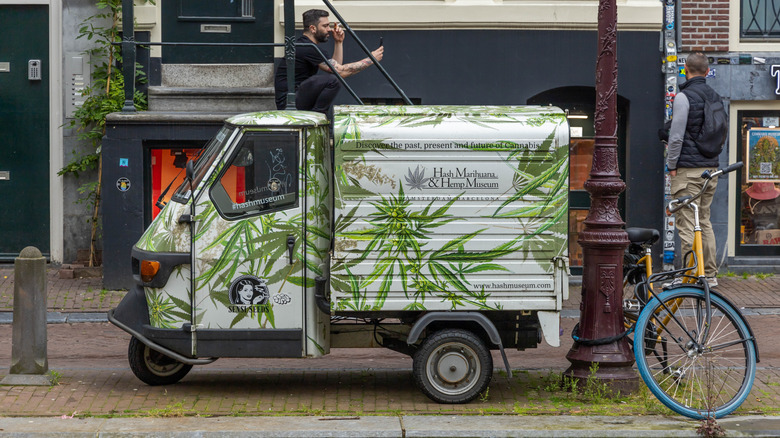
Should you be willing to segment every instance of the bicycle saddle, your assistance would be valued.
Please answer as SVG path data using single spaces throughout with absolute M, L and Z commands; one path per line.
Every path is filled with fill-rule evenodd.
M 658 230 L 654 229 L 640 228 L 633 227 L 631 228 L 625 228 L 630 242 L 636 244 L 652 244 L 660 239 L 660 234 Z

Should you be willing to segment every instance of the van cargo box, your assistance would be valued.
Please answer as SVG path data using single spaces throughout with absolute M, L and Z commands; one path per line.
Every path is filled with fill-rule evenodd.
M 568 214 L 569 130 L 564 112 L 557 107 L 501 106 L 467 107 L 452 106 L 336 106 L 334 117 L 335 165 L 334 248 L 331 270 L 331 297 L 337 312 L 458 310 L 506 310 L 559 311 L 568 294 Z

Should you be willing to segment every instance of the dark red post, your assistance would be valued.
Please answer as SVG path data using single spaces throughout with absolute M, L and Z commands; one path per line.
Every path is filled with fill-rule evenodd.
M 625 331 L 622 307 L 622 276 L 623 254 L 629 243 L 618 207 L 618 197 L 626 187 L 619 174 L 617 151 L 617 13 L 616 0 L 600 0 L 598 10 L 598 55 L 596 73 L 595 145 L 591 173 L 584 187 L 591 194 L 591 206 L 578 242 L 584 248 L 582 298 L 579 337 L 585 339 L 598 339 L 612 337 Z M 626 337 L 618 341 L 603 345 L 588 346 L 575 343 L 567 355 L 571 365 L 564 375 L 580 379 L 586 379 L 594 362 L 598 363 L 597 379 L 609 385 L 612 390 L 625 394 L 635 391 L 638 387 L 638 377 L 632 366 L 634 359 Z

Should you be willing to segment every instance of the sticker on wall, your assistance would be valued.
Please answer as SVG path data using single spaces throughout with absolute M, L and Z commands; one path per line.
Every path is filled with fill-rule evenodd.
M 120 158 L 119 161 L 119 166 L 122 167 L 128 167 L 129 165 L 129 159 L 127 158 Z
M 117 180 L 116 184 L 117 188 L 120 192 L 126 192 L 130 189 L 131 185 L 131 183 L 129 179 L 125 177 L 121 177 Z
M 716 76 L 716 68 L 712 67 L 714 68 L 710 68 L 708 74 L 707 72 L 706 78 L 715 78 Z
M 263 305 L 267 303 L 269 299 L 269 291 L 265 280 L 251 275 L 244 275 L 235 279 L 231 284 L 229 290 L 229 297 L 231 304 L 243 306 L 256 305 Z
M 276 304 L 280 305 L 284 305 L 289 304 L 292 300 L 292 298 L 288 295 L 284 293 L 279 293 L 273 296 L 273 300 Z

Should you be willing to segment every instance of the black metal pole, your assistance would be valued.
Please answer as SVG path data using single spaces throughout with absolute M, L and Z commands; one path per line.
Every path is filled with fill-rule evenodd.
M 292 110 L 296 109 L 295 104 L 295 35 L 294 0 L 284 0 L 284 7 L 285 35 L 285 59 L 287 70 L 287 83 L 288 87 L 287 100 L 287 109 Z
M 581 314 L 579 329 L 580 337 L 584 339 L 611 339 L 624 332 L 622 273 L 624 251 L 629 243 L 618 207 L 619 194 L 626 189 L 618 168 L 617 135 L 618 120 L 617 113 L 617 0 L 600 0 L 598 11 L 598 56 L 596 68 L 596 108 L 594 120 L 595 145 L 590 176 L 584 186 L 591 196 L 591 206 L 585 222 L 585 230 L 580 233 L 579 241 L 584 253 Z M 632 368 L 634 358 L 626 336 L 607 344 L 593 345 L 575 342 L 566 357 L 573 364 L 563 373 L 578 380 L 580 384 L 592 378 L 607 385 L 614 392 L 629 394 L 638 390 L 638 376 Z M 594 376 L 591 368 L 594 363 L 599 364 Z
M 410 100 L 403 91 L 390 76 L 388 72 L 384 68 L 376 59 L 368 48 L 357 36 L 348 24 L 332 5 L 328 0 L 323 0 L 324 3 L 339 21 L 343 24 L 345 29 L 367 55 L 394 88 L 396 91 L 402 98 L 407 105 L 413 105 Z
M 122 72 L 124 80 L 125 101 L 121 112 L 136 112 L 134 105 L 135 79 L 136 48 L 134 41 L 134 23 L 133 0 L 122 0 L 122 27 L 123 31 L 122 42 Z

